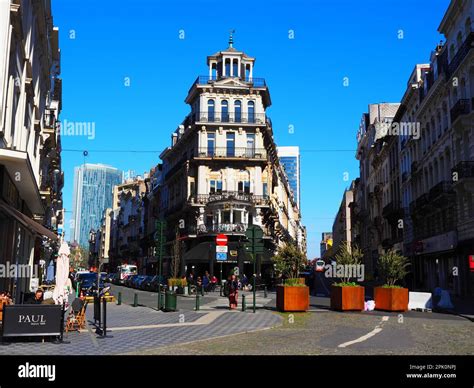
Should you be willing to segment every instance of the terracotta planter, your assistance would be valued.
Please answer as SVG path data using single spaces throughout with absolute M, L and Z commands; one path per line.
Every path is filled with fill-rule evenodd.
M 307 311 L 309 308 L 309 287 L 305 286 L 286 286 L 278 285 L 277 288 L 277 298 L 276 303 L 278 311 L 286 312 L 295 311 Z
M 408 311 L 409 293 L 407 288 L 394 288 L 374 287 L 375 310 L 394 311 Z
M 354 310 L 357 311 L 361 311 L 364 309 L 365 295 L 365 288 L 361 286 L 344 286 L 346 287 L 331 286 L 331 309 L 335 310 L 344 311 Z

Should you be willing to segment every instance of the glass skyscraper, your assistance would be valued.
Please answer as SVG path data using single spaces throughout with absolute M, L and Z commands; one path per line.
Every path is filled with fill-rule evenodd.
M 100 164 L 85 164 L 75 168 L 73 199 L 73 216 L 71 224 L 71 241 L 76 241 L 82 246 L 88 247 L 89 232 L 92 229 L 96 230 L 100 225 L 104 210 L 112 207 L 113 195 L 113 187 L 121 183 L 123 179 L 123 175 L 121 171 L 113 167 Z
M 299 146 L 285 146 L 283 147 L 277 147 L 278 151 L 278 155 L 279 159 L 283 166 L 288 177 L 290 187 L 292 191 L 297 204 L 300 209 L 300 161 Z

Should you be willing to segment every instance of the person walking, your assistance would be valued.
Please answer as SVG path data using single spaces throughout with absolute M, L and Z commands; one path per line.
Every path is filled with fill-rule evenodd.
M 226 286 L 228 289 L 229 306 L 231 310 L 237 308 L 238 304 L 238 282 L 236 277 L 233 273 L 233 275 L 229 276 L 228 283 L 227 281 Z

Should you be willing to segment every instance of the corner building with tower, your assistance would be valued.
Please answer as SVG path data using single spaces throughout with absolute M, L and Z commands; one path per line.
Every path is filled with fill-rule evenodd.
M 198 274 L 208 271 L 219 276 L 220 266 L 216 258 L 215 238 L 220 233 L 228 236 L 228 249 L 227 260 L 223 262 L 223 277 L 235 266 L 249 277 L 253 271 L 253 264 L 243 245 L 247 228 L 256 225 L 263 229 L 264 253 L 257 256 L 257 271 L 263 278 L 271 276 L 273 266 L 271 259 L 277 247 L 287 242 L 293 242 L 306 252 L 306 230 L 302 224 L 300 210 L 291 190 L 287 176 L 279 160 L 270 118 L 266 116 L 266 110 L 271 104 L 270 92 L 264 79 L 253 77 L 255 59 L 234 48 L 231 36 L 228 48 L 206 58 L 210 74 L 206 76 L 199 76 L 190 88 L 185 101 L 191 107 L 191 111 L 172 134 L 171 145 L 159 155 L 163 162 L 159 190 L 160 205 L 159 218 L 167 221 L 168 254 L 164 262 L 164 270 L 166 274 L 176 239 L 180 241 L 180 273 L 193 271 Z

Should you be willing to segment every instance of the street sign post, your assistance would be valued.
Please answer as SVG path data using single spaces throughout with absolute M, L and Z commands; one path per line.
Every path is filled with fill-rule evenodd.
M 228 242 L 228 239 L 226 235 L 224 234 L 218 234 L 216 237 L 216 244 L 219 246 L 226 246 Z
M 253 276 L 253 312 L 256 313 L 256 255 L 264 253 L 263 231 L 259 226 L 254 225 L 247 228 L 246 235 L 248 241 L 245 243 L 245 247 L 246 251 L 250 254 L 253 262 L 254 271 Z
M 219 261 L 226 261 L 227 259 L 227 253 L 223 252 L 216 252 L 216 260 Z

